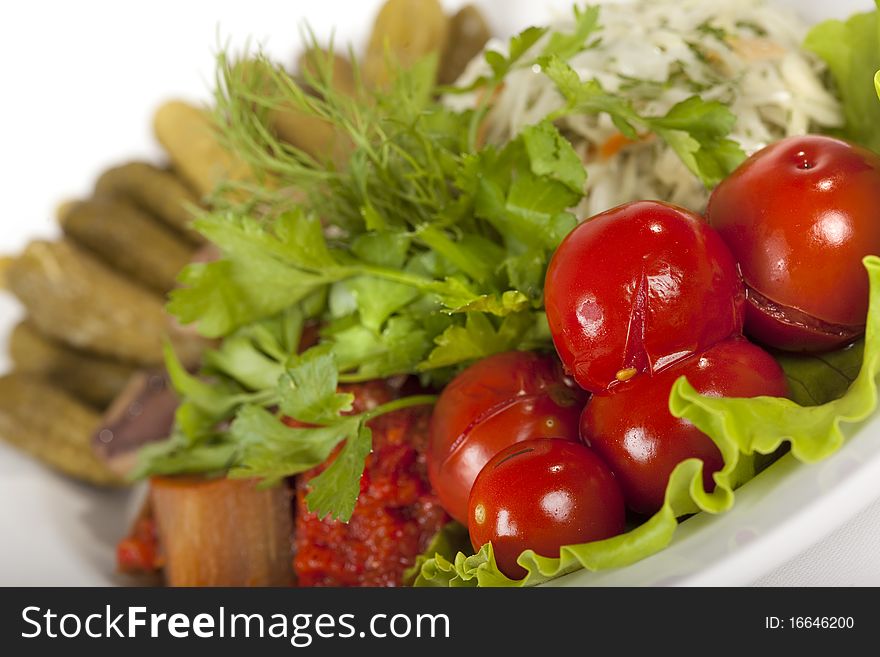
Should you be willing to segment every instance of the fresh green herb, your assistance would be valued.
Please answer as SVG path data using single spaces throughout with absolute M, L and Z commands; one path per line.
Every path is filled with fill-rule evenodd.
M 692 96 L 672 107 L 664 116 L 652 117 L 639 114 L 628 99 L 606 92 L 596 80 L 583 81 L 568 63 L 553 55 L 541 59 L 541 65 L 545 73 L 556 85 L 566 102 L 565 106 L 552 115 L 553 119 L 576 113 L 608 114 L 618 129 L 629 139 L 638 140 L 640 130 L 653 133 L 665 141 L 678 155 L 687 167 L 710 189 L 746 159 L 738 143 L 727 137 L 735 122 L 735 117 L 728 107 L 717 101 L 704 101 L 698 96 Z
M 575 4 L 574 9 L 574 28 L 571 33 L 563 33 L 557 32 L 551 33 L 541 52 L 541 56 L 554 56 L 567 60 L 579 53 L 596 45 L 598 41 L 589 42 L 590 37 L 600 29 L 599 19 L 600 15 L 600 6 L 589 6 L 582 9 Z
M 728 37 L 728 33 L 722 28 L 712 25 L 710 21 L 707 20 L 696 27 L 698 32 L 711 36 L 718 40 L 718 41 L 725 42 Z M 738 22 L 737 26 L 741 26 Z
M 766 37 L 767 33 L 766 29 L 754 22 L 745 20 L 740 20 L 735 23 L 735 25 L 737 28 L 750 30 L 755 36 L 762 37 Z

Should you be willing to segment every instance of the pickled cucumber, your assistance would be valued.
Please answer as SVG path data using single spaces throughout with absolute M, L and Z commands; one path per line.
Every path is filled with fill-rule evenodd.
M 28 322 L 22 322 L 15 327 L 9 339 L 9 353 L 16 372 L 38 375 L 77 398 L 102 410 L 108 406 L 125 386 L 136 370 L 133 366 L 72 349 L 63 344 L 44 336 Z
M 60 390 L 34 376 L 25 374 L 10 374 L 0 378 L 0 438 L 25 451 L 63 473 L 96 485 L 120 485 L 124 482 L 91 452 L 92 435 L 100 420 L 98 414 Z
M 303 110 L 296 102 L 286 98 L 286 91 L 280 88 L 276 79 L 267 71 L 263 69 L 265 62 L 246 59 L 235 63 L 235 73 L 251 86 L 261 89 L 261 95 L 274 100 L 267 114 L 268 125 L 279 139 L 298 148 L 320 162 L 331 161 L 340 168 L 347 160 L 352 148 L 352 141 L 329 121 Z M 324 50 L 315 49 L 306 52 L 299 60 L 299 70 L 322 80 L 325 66 L 332 67 L 332 85 L 337 91 L 347 94 L 355 94 L 354 74 L 348 61 L 338 56 L 332 56 Z M 309 94 L 308 78 L 301 84 Z
M 201 198 L 214 192 L 220 183 L 227 180 L 244 182 L 253 180 L 253 174 L 245 163 L 237 159 L 219 142 L 215 127 L 208 112 L 181 101 L 169 101 L 159 108 L 154 117 L 154 133 L 167 152 L 175 168 Z
M 375 21 L 365 56 L 363 69 L 366 81 L 376 87 L 386 87 L 391 80 L 395 66 L 407 68 L 430 53 L 443 53 L 447 41 L 449 22 L 438 0 L 388 0 L 381 9 Z
M 331 161 L 340 168 L 347 160 L 351 152 L 352 142 L 329 122 L 304 112 L 293 106 L 272 109 L 268 115 L 269 124 L 280 139 L 300 149 L 319 161 Z
M 191 259 L 194 249 L 180 239 L 170 230 L 134 205 L 127 201 L 107 199 L 97 199 L 74 204 L 59 218 L 64 233 L 77 243 L 89 249 L 114 268 L 160 293 L 166 292 L 175 286 L 178 273 Z
M 9 256 L 0 256 L 0 289 L 5 289 L 7 286 L 6 280 L 8 267 L 9 268 L 14 260 L 15 259 Z
M 321 78 L 328 61 L 330 62 L 333 89 L 349 96 L 354 96 L 357 92 L 357 86 L 351 61 L 341 55 L 317 48 L 305 50 L 298 60 L 298 68 L 300 72 L 316 77 Z
M 485 19 L 479 9 L 472 5 L 467 5 L 457 12 L 450 21 L 448 39 L 440 61 L 438 80 L 441 84 L 453 84 L 464 71 L 468 63 L 481 52 L 491 35 Z
M 31 243 L 10 265 L 7 272 L 7 286 L 24 304 L 35 327 L 45 334 L 76 348 L 131 363 L 150 365 L 162 362 L 162 345 L 168 322 L 159 296 L 116 273 L 80 248 L 67 241 L 53 242 L 36 241 Z
M 190 228 L 193 208 L 198 206 L 198 197 L 173 173 L 144 162 L 131 162 L 107 170 L 98 179 L 95 185 L 94 194 L 96 198 L 128 199 L 146 211 L 157 217 L 197 245 L 205 241 L 199 234 Z

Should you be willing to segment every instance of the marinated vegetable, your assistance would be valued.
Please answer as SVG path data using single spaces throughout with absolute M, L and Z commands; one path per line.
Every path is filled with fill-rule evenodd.
M 177 274 L 191 260 L 193 248 L 186 244 L 173 233 L 144 212 L 128 202 L 108 199 L 102 199 L 74 203 L 59 219 L 65 234 L 80 245 L 84 246 L 114 268 L 160 293 L 164 293 L 175 287 Z
M 440 61 L 440 67 L 438 73 L 438 82 L 442 84 L 451 84 L 461 75 L 469 62 L 480 53 L 491 35 L 484 17 L 478 8 L 473 5 L 466 5 L 455 14 L 449 21 L 449 32 L 447 42 Z
M 161 298 L 120 276 L 80 249 L 66 241 L 54 243 L 32 242 L 8 269 L 8 287 L 25 305 L 34 324 L 41 332 L 73 347 L 123 361 L 138 364 L 156 364 L 162 362 L 162 343 L 168 326 Z
M 552 437 L 576 440 L 578 433 L 578 418 L 586 396 L 567 380 L 555 358 L 528 352 L 507 352 L 482 359 L 465 370 L 445 387 L 436 405 L 431 422 L 428 464 L 430 479 L 445 509 L 460 522 L 467 522 L 467 502 L 473 483 L 483 466 L 497 453 L 509 445 L 538 437 Z
M 272 103 L 267 116 L 269 124 L 281 140 L 300 149 L 310 156 L 322 161 L 329 161 L 339 168 L 344 167 L 353 150 L 353 144 L 348 135 L 327 119 L 313 115 L 296 102 Z M 354 97 L 357 90 L 352 67 L 348 60 L 338 55 L 314 48 L 304 54 L 300 61 L 300 69 L 311 79 L 327 79 L 332 92 Z M 277 81 L 266 76 L 267 95 L 271 97 L 273 88 Z M 255 68 L 255 73 L 259 63 L 247 63 Z
M 11 374 L 0 377 L 0 438 L 41 460 L 60 472 L 96 485 L 107 486 L 122 485 L 122 480 L 91 452 L 92 434 L 99 421 L 99 416 L 90 408 L 78 402 L 60 390 L 34 376 L 22 374 Z
M 475 550 L 491 542 L 496 562 L 501 572 L 511 578 L 522 578 L 527 572 L 515 561 L 524 550 L 532 550 L 541 555 L 553 557 L 558 555 L 561 546 L 604 539 L 622 533 L 625 525 L 623 496 L 612 472 L 604 462 L 584 445 L 566 440 L 544 438 L 527 440 L 508 447 L 498 453 L 489 461 L 476 478 L 468 503 L 468 527 Z
M 197 194 L 201 197 L 211 194 L 223 183 L 231 181 L 248 181 L 254 179 L 250 169 L 222 146 L 209 115 L 206 111 L 180 101 L 169 101 L 158 109 L 154 117 L 154 130 L 157 138 L 169 155 L 175 168 Z
M 363 69 L 366 80 L 374 86 L 382 87 L 389 84 L 397 67 L 408 68 L 424 57 L 443 52 L 448 36 L 448 20 L 438 0 L 388 0 L 383 6 L 376 18 L 364 58 Z
M 199 208 L 199 199 L 175 174 L 145 162 L 132 162 L 108 169 L 96 181 L 94 192 L 95 198 L 127 199 L 161 220 L 196 244 L 204 243 L 203 237 L 191 228 L 193 210 Z
M 170 388 L 164 370 L 139 370 L 133 375 L 105 412 L 100 424 L 94 432 L 93 449 L 109 467 L 121 476 L 129 476 L 136 465 L 137 453 L 143 446 L 165 439 L 171 431 L 179 400 Z
M 140 576 L 157 574 L 162 566 L 162 558 L 159 551 L 158 538 L 155 521 L 152 512 L 152 507 L 148 499 L 142 507 L 128 535 L 118 543 L 116 552 L 117 566 L 120 572 L 127 574 Z
M 328 518 L 322 519 L 308 509 L 306 502 L 310 480 L 325 471 L 330 462 L 300 476 L 297 481 L 296 554 L 293 565 L 300 586 L 396 586 L 401 584 L 404 572 L 424 550 L 432 538 L 449 519 L 428 482 L 425 461 L 430 410 L 422 407 L 398 411 L 378 418 L 370 423 L 373 434 L 373 448 L 366 461 L 357 504 L 348 523 Z M 345 388 L 355 394 L 356 410 L 388 401 L 395 393 L 386 385 L 377 383 Z
M 668 410 L 671 387 L 683 375 L 700 394 L 719 397 L 787 396 L 787 384 L 781 368 L 769 354 L 741 337 L 735 337 L 717 344 L 698 354 L 676 363 L 650 377 L 640 377 L 618 387 L 606 394 L 594 396 L 584 410 L 581 422 L 581 437 L 613 470 L 622 488 L 629 508 L 641 514 L 654 514 L 663 504 L 668 478 L 678 463 L 692 457 L 703 460 L 703 485 L 708 492 L 715 488 L 712 474 L 722 468 L 723 459 L 715 443 L 686 419 L 673 417 Z
M 766 345 L 793 351 L 824 351 L 844 346 L 863 334 L 868 302 L 868 279 L 861 262 L 865 256 L 880 253 L 880 156 L 859 146 L 826 136 L 802 136 L 779 141 L 756 153 L 715 189 L 706 216 L 725 241 L 739 263 L 748 292 L 745 323 L 748 334 Z
M 323 69 L 329 67 L 329 77 L 332 89 L 337 92 L 354 98 L 358 92 L 358 85 L 351 61 L 339 53 L 320 48 L 312 47 L 304 52 L 299 58 L 298 65 L 300 73 L 308 76 L 313 79 L 321 79 L 325 76 Z
M 696 214 L 658 201 L 629 203 L 596 216 L 576 227 L 559 246 L 549 265 L 544 287 L 547 316 L 555 345 L 565 367 L 582 387 L 592 392 L 602 392 L 643 373 L 651 373 L 741 331 L 745 297 L 735 261 L 718 235 Z
M 27 322 L 21 322 L 14 328 L 8 343 L 9 353 L 16 371 L 40 376 L 69 394 L 100 409 L 108 405 L 126 385 L 135 370 L 134 366 L 74 349 L 43 335 Z
M 161 477 L 152 479 L 150 497 L 167 584 L 171 586 L 284 586 L 292 583 L 292 573 L 290 568 L 292 527 L 290 490 L 284 486 L 261 490 L 254 481 L 219 478 L 183 477 L 170 478 Z

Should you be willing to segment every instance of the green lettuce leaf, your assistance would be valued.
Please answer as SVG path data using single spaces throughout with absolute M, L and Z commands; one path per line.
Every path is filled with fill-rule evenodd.
M 880 372 L 880 257 L 870 256 L 863 260 L 870 279 L 870 299 L 861 369 L 846 394 L 820 405 L 802 406 L 788 399 L 768 397 L 749 398 L 715 398 L 699 395 L 683 376 L 674 384 L 670 397 L 670 410 L 674 416 L 686 418 L 711 437 L 724 456 L 724 467 L 714 475 L 716 490 L 707 493 L 702 484 L 702 461 L 692 458 L 682 462 L 674 469 L 667 486 L 664 506 L 646 522 L 626 533 L 606 540 L 561 547 L 559 557 L 543 557 L 527 549 L 517 560 L 528 572 L 522 580 L 510 580 L 497 569 L 491 544 L 486 544 L 474 555 L 459 552 L 453 557 L 438 552 L 420 560 L 414 586 L 524 586 L 538 584 L 583 568 L 593 571 L 629 565 L 661 550 L 671 542 L 680 517 L 700 511 L 719 513 L 728 510 L 734 503 L 734 489 L 753 475 L 755 455 L 769 455 L 788 442 L 794 457 L 806 463 L 828 457 L 845 441 L 839 425 L 861 422 L 875 411 L 877 404 L 876 378 Z
M 840 398 L 846 391 L 857 377 L 863 361 L 864 341 L 860 340 L 844 349 L 829 353 L 815 354 L 800 354 L 771 350 L 771 353 L 784 370 L 789 387 L 790 399 L 803 406 L 816 406 Z
M 880 106 L 875 95 L 871 93 L 871 79 L 875 84 L 875 88 L 879 94 L 877 71 L 880 66 L 880 11 L 852 15 L 847 21 L 827 20 L 815 26 L 807 35 L 804 46 L 821 57 L 826 62 L 835 82 L 842 101 L 846 121 L 845 136 L 880 153 Z M 876 5 L 880 8 L 880 0 L 875 0 Z
M 421 572 L 423 567 L 430 559 L 442 559 L 448 561 L 454 558 L 457 553 L 470 548 L 470 540 L 467 527 L 453 520 L 445 525 L 435 534 L 424 553 L 418 556 L 413 565 L 404 572 L 403 579 L 404 585 L 412 585 Z

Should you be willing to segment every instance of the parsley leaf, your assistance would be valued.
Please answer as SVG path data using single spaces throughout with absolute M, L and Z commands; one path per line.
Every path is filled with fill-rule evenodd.
M 663 117 L 646 119 L 647 124 L 654 132 L 671 146 L 689 169 L 699 177 L 707 187 L 712 188 L 725 177 L 743 161 L 745 154 L 736 142 L 726 138 L 737 120 L 728 107 L 716 101 L 705 101 L 697 96 L 693 96 L 673 106 Z
M 348 437 L 343 447 L 336 457 L 324 471 L 309 481 L 310 492 L 306 495 L 306 502 L 310 511 L 316 513 L 320 519 L 329 515 L 343 522 L 348 522 L 353 514 L 360 491 L 360 481 L 365 465 L 366 458 L 371 451 L 372 441 L 372 431 L 362 422 L 353 434 Z
M 629 139 L 638 140 L 640 130 L 654 133 L 670 146 L 692 173 L 696 175 L 708 189 L 713 187 L 737 167 L 745 158 L 745 154 L 737 143 L 726 137 L 737 120 L 728 107 L 716 101 L 706 101 L 697 96 L 691 96 L 672 107 L 665 115 L 653 117 L 640 115 L 627 99 L 606 92 L 596 80 L 583 81 L 569 64 L 555 55 L 540 59 L 543 72 L 553 81 L 567 103 L 551 116 L 555 118 L 578 113 L 607 113 L 616 127 Z
M 322 345 L 308 350 L 301 355 L 291 357 L 285 373 L 281 377 L 279 388 L 280 408 L 282 412 L 302 422 L 316 424 L 322 424 L 335 421 L 341 413 L 351 410 L 354 397 L 349 393 L 337 393 L 338 371 L 335 358 L 330 345 Z
M 534 322 L 529 312 L 519 312 L 506 316 L 497 329 L 487 316 L 481 313 L 468 313 L 465 325 L 455 325 L 448 328 L 434 341 L 436 345 L 426 360 L 419 365 L 420 369 L 425 370 L 445 367 L 486 357 L 493 354 L 516 349 Z
M 580 201 L 586 176 L 584 168 L 570 144 L 550 122 L 546 121 L 524 129 L 522 134 L 499 151 L 492 147 L 488 147 L 465 163 L 458 182 L 474 196 L 474 207 L 476 215 L 490 222 L 498 231 L 510 251 L 521 252 L 537 241 L 548 251 L 552 251 L 575 224 L 575 218 L 565 210 Z
M 258 405 L 244 405 L 238 412 L 230 428 L 230 435 L 239 447 L 240 453 L 230 472 L 230 476 L 242 478 L 260 477 L 269 485 L 286 477 L 303 472 L 324 462 L 340 442 L 356 432 L 362 417 L 352 416 L 344 421 L 323 427 L 311 428 L 296 428 L 286 426 L 273 414 Z
M 561 59 L 567 60 L 591 46 L 587 42 L 590 36 L 600 28 L 599 19 L 600 8 L 598 5 L 581 8 L 575 5 L 573 9 L 574 15 L 574 30 L 569 34 L 558 32 L 551 33 L 546 44 L 541 52 L 541 56 L 555 55 Z
M 548 28 L 531 26 L 509 38 L 507 55 L 490 49 L 483 54 L 493 73 L 492 82 L 497 83 L 501 82 L 506 76 L 522 58 L 538 41 L 542 37 L 548 32 Z M 474 87 L 483 85 L 488 81 L 484 79 L 477 82 Z

